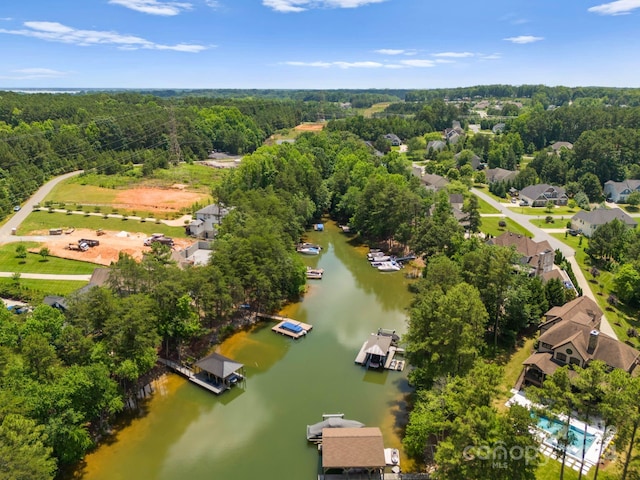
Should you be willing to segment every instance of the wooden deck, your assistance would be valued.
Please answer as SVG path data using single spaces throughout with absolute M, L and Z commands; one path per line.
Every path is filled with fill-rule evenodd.
M 282 319 L 276 326 L 272 327 L 272 331 L 284 335 L 288 336 L 292 338 L 297 339 L 304 336 L 313 328 L 312 325 L 300 322 L 290 319 L 283 317 L 278 317 Z M 282 325 L 287 322 L 300 327 L 303 329 L 301 332 L 297 333 L 281 327 Z
M 384 369 L 391 370 L 399 371 L 403 371 L 406 364 L 405 360 L 399 360 L 395 358 L 396 354 L 404 354 L 404 349 L 392 346 L 389 349 L 389 353 L 387 357 L 384 365 Z M 365 341 L 355 359 L 356 364 L 364 365 L 366 361 L 367 354 L 366 353 L 366 347 L 369 341 Z
M 365 363 L 366 357 L 366 353 L 365 351 L 368 340 L 363 343 L 363 344 L 359 352 L 356 357 L 355 362 L 356 363 L 362 365 Z
M 218 395 L 229 388 L 223 385 L 217 386 L 199 379 L 191 369 L 170 360 L 162 358 L 158 358 L 158 362 L 163 364 L 173 371 L 188 379 L 191 382 Z

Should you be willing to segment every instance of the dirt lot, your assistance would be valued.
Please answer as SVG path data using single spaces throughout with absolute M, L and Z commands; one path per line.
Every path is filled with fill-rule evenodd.
M 189 207 L 194 203 L 209 197 L 207 194 L 185 191 L 184 185 L 176 184 L 171 188 L 167 189 L 142 187 L 124 190 L 118 193 L 115 199 L 113 206 L 119 208 L 123 208 L 129 210 L 160 211 L 177 211 L 184 207 Z
M 323 129 L 326 124 L 324 123 L 306 123 L 298 125 L 294 128 L 294 130 L 299 131 L 319 131 L 323 130 Z
M 58 257 L 87 261 L 103 265 L 107 265 L 118 260 L 119 251 L 127 253 L 137 260 L 142 259 L 143 252 L 150 251 L 150 247 L 145 247 L 143 243 L 147 235 L 143 233 L 122 232 L 106 231 L 104 235 L 96 236 L 95 230 L 83 229 L 77 229 L 72 233 L 59 236 L 53 236 L 45 243 L 51 254 Z M 76 244 L 82 238 L 99 240 L 100 245 L 91 248 L 86 252 L 67 249 L 69 244 Z M 176 238 L 174 249 L 180 250 L 192 244 L 193 240 Z M 38 247 L 35 251 L 40 251 Z

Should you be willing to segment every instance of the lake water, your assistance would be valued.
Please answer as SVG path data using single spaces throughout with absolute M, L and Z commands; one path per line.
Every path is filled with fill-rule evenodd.
M 404 333 L 410 296 L 403 272 L 381 273 L 367 264 L 365 248 L 354 248 L 334 224 L 327 224 L 324 232 L 309 232 L 308 240 L 324 247 L 320 256 L 305 257 L 306 264 L 326 270 L 323 280 L 309 280 L 310 289 L 303 301 L 285 309 L 284 315 L 314 326 L 309 334 L 297 341 L 274 333 L 269 329 L 276 323 L 265 322 L 252 331 L 236 334 L 219 347 L 218 352 L 245 364 L 246 386 L 216 396 L 172 374 L 156 383 L 156 393 L 146 406 L 144 415 L 134 419 L 111 439 L 86 458 L 86 462 L 75 473 L 74 477 L 90 480 L 149 479 L 173 480 L 180 478 L 195 480 L 216 478 L 240 480 L 293 478 L 316 479 L 321 458 L 315 445 L 306 442 L 306 425 L 320 421 L 323 413 L 345 413 L 344 417 L 382 428 L 385 447 L 400 447 L 399 426 L 405 413 L 404 397 L 409 390 L 405 372 L 385 371 L 367 371 L 353 362 L 368 334 L 382 327 Z

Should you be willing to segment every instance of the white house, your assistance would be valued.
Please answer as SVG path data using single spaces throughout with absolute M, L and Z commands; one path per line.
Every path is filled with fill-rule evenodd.
M 187 233 L 198 238 L 212 238 L 216 235 L 217 226 L 221 223 L 223 218 L 230 212 L 231 208 L 227 208 L 218 204 L 213 204 L 198 210 L 195 214 L 195 218 L 187 227 Z

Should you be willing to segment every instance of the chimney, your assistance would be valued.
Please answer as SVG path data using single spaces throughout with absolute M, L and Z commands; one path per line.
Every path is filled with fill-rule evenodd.
M 592 354 L 595 350 L 597 346 L 598 342 L 599 331 L 594 329 L 595 330 L 591 330 L 589 337 L 588 347 L 587 349 L 587 353 Z

